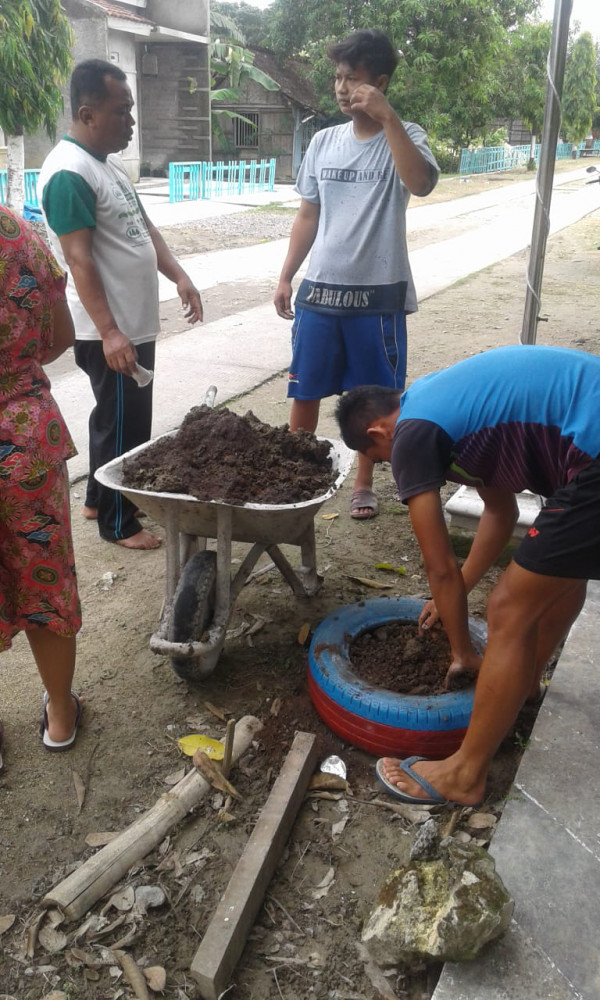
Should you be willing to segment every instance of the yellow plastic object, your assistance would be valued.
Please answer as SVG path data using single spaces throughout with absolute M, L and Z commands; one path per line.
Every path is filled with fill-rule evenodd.
M 214 760 L 222 760 L 224 756 L 224 744 L 219 741 L 200 734 L 192 734 L 178 739 L 178 746 L 185 755 L 192 757 L 197 749 L 202 749 L 205 754 L 210 758 Z

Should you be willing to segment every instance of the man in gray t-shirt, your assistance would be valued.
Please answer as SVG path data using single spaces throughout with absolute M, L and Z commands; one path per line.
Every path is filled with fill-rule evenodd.
M 330 48 L 329 55 L 336 65 L 335 93 L 341 111 L 352 119 L 349 123 L 320 131 L 313 137 L 299 173 L 296 188 L 302 197 L 274 301 L 279 316 L 294 320 L 288 394 L 291 399 L 290 429 L 316 431 L 321 399 L 361 384 L 375 384 L 403 389 L 406 371 L 406 314 L 418 308 L 406 248 L 406 207 L 411 194 L 426 196 L 436 185 L 439 171 L 421 126 L 400 120 L 384 95 L 399 58 L 390 40 L 378 30 L 361 30 Z M 378 503 L 372 489 L 373 464 L 361 454 L 351 502 L 351 517 L 362 520 L 376 515 Z M 311 249 L 309 266 L 295 298 L 295 316 L 291 309 L 292 279 Z

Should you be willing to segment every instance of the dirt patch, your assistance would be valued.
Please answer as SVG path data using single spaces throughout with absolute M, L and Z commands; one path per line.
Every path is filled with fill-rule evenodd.
M 168 901 L 146 915 L 128 949 L 138 963 L 166 967 L 168 1000 L 198 1000 L 189 972 L 192 959 L 298 728 L 316 733 L 320 754 L 337 753 L 346 762 L 350 789 L 339 800 L 308 798 L 301 808 L 234 977 L 231 1000 L 340 1000 L 352 996 L 372 1000 L 378 995 L 355 949 L 364 919 L 387 875 L 406 860 L 416 827 L 393 812 L 374 779 L 374 758 L 333 735 L 317 716 L 306 693 L 306 648 L 297 640 L 303 626 L 314 627 L 338 607 L 379 595 L 356 578 L 391 580 L 376 564 L 403 565 L 406 575 L 394 575 L 392 597 L 427 596 L 427 582 L 419 550 L 388 468 L 377 466 L 374 480 L 381 514 L 370 522 L 353 522 L 349 515 L 352 475 L 315 518 L 318 569 L 325 579 L 321 591 L 310 600 L 294 597 L 276 569 L 264 573 L 241 591 L 233 610 L 224 651 L 213 674 L 194 687 L 178 680 L 166 658 L 151 654 L 148 640 L 157 627 L 164 597 L 165 551 L 129 552 L 98 540 L 96 526 L 82 518 L 83 486 L 72 490 L 73 526 L 84 626 L 78 640 L 77 687 L 86 697 L 83 726 L 70 754 L 43 754 L 37 730 L 41 709 L 41 686 L 26 641 L 19 635 L 10 654 L 0 658 L 5 771 L 0 778 L 0 916 L 14 914 L 15 924 L 0 937 L 0 991 L 17 1000 L 38 1000 L 59 989 L 71 1000 L 131 1000 L 132 993 L 105 948 L 118 941 L 121 927 L 94 941 L 78 935 L 81 923 L 64 926 L 68 945 L 54 955 L 38 944 L 31 958 L 22 951 L 27 921 L 37 913 L 42 895 L 95 852 L 85 840 L 92 833 L 124 830 L 172 786 L 165 780 L 190 765 L 177 746 L 178 737 L 194 732 L 222 738 L 226 719 L 254 713 L 264 722 L 263 732 L 230 776 L 244 800 L 225 809 L 224 797 L 212 793 L 122 880 L 124 885 L 160 884 Z M 425 301 L 409 326 L 409 381 L 474 352 L 518 340 L 525 292 L 526 254 L 519 254 Z M 600 353 L 598 213 L 548 240 L 539 341 Z M 538 708 L 527 707 L 493 760 L 483 810 L 500 814 Z M 279 377 L 229 405 L 238 414 L 251 410 L 275 426 L 287 420 L 286 377 Z M 420 1000 L 431 996 L 439 968 L 397 968 L 387 981 L 398 997 Z M 470 614 L 484 616 L 487 598 L 511 555 L 509 549 L 469 595 Z M 319 433 L 337 436 L 330 402 L 323 404 Z M 458 559 L 465 558 L 471 536 L 453 530 L 451 537 Z M 461 812 L 455 831 L 470 836 L 467 810 Z M 234 543 L 232 572 L 245 556 L 244 546 Z M 74 774 L 84 782 L 85 800 L 78 803 Z M 315 895 L 333 868 L 333 878 L 325 895 Z M 297 565 L 298 551 L 286 546 L 286 555 Z M 107 898 L 94 905 L 92 915 L 98 918 Z M 345 817 L 349 819 L 341 834 L 332 832 Z M 78 948 L 99 967 L 85 965 Z
M 216 500 L 230 503 L 291 504 L 313 499 L 326 493 L 333 483 L 332 464 L 329 443 L 318 441 L 314 434 L 303 431 L 291 433 L 287 426 L 273 427 L 260 421 L 250 412 L 242 417 L 225 408 L 214 410 L 207 406 L 192 408 L 186 416 L 179 431 L 174 435 L 162 438 L 133 458 L 123 462 L 124 482 L 135 488 L 158 492 L 188 494 L 202 500 Z
M 362 633 L 350 644 L 350 660 L 354 671 L 366 682 L 393 692 L 415 696 L 440 694 L 450 690 L 461 690 L 473 684 L 475 677 L 468 675 L 455 675 L 447 686 L 445 682 L 451 659 L 450 645 L 444 632 L 440 628 L 420 634 L 418 626 L 412 623 L 396 622 Z

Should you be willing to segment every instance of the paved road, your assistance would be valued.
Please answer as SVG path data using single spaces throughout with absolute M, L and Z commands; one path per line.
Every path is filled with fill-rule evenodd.
M 157 435 L 177 427 L 190 407 L 202 401 L 208 384 L 218 385 L 220 403 L 251 389 L 287 366 L 289 359 L 289 325 L 277 318 L 270 300 L 263 305 L 231 315 L 185 332 L 158 340 L 153 433 Z M 535 180 L 531 180 L 449 202 L 409 208 L 407 220 L 413 272 L 420 302 L 477 271 L 524 249 L 530 243 L 535 200 Z M 227 289 L 259 277 L 275 286 L 287 245 L 287 239 L 250 247 L 186 257 L 185 266 L 203 293 L 209 313 L 211 288 L 227 294 Z M 54 393 L 69 426 L 80 454 L 69 463 L 72 480 L 87 472 L 87 418 L 94 401 L 86 378 L 67 357 L 49 367 Z M 551 232 L 567 227 L 599 208 L 599 187 L 585 185 L 585 167 L 556 176 L 551 211 Z M 191 221 L 222 210 L 213 204 L 188 203 L 176 207 L 179 221 Z M 173 208 L 158 196 L 141 195 L 157 224 L 173 219 Z M 160 282 L 161 302 L 173 299 L 173 284 Z M 280 201 L 289 201 L 289 188 L 276 195 Z M 226 205 L 225 212 L 239 211 L 243 205 Z

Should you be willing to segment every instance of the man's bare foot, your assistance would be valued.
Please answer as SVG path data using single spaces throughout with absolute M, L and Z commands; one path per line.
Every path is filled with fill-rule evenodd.
M 82 511 L 84 518 L 88 520 L 97 520 L 98 514 L 97 508 L 84 505 Z
M 451 763 L 452 757 L 442 761 L 420 761 L 409 768 L 416 774 L 426 779 L 439 795 L 449 801 L 466 805 L 475 805 L 482 801 L 485 791 L 485 777 L 475 784 L 460 780 L 458 771 Z M 392 758 L 383 758 L 383 771 L 386 779 L 404 793 L 416 799 L 428 799 L 427 791 L 417 782 L 411 779 L 407 773 L 399 766 L 400 762 Z
M 115 540 L 116 544 L 126 548 L 134 549 L 147 550 L 155 549 L 161 546 L 162 540 L 160 537 L 156 536 L 146 529 L 142 530 L 128 538 Z

